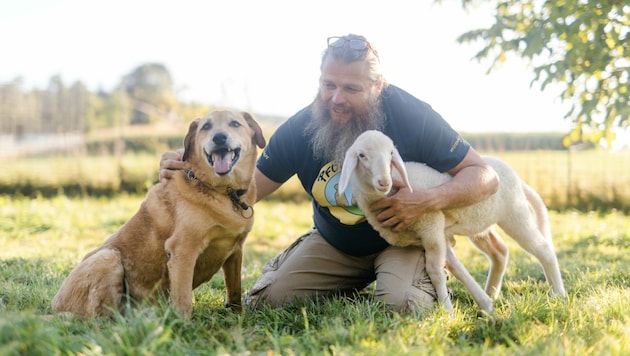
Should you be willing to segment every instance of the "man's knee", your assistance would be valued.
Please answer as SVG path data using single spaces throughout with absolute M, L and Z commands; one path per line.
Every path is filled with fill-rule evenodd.
M 420 248 L 409 248 L 389 247 L 378 257 L 377 270 L 377 287 L 375 291 L 375 296 L 384 302 L 390 309 L 398 311 L 410 311 L 430 308 L 435 305 L 437 298 L 434 287 L 426 271 L 424 251 Z
M 432 308 L 436 303 L 436 297 L 434 288 L 430 281 L 426 284 L 422 281 L 417 281 L 421 283 L 415 283 L 405 286 L 390 286 L 390 288 L 383 289 L 375 293 L 376 297 L 385 303 L 389 309 L 400 312 L 414 311 Z
M 308 295 L 292 288 L 292 285 L 281 278 L 277 278 L 275 273 L 268 272 L 259 278 L 254 285 L 247 291 L 245 298 L 245 305 L 252 309 L 257 309 L 265 305 L 273 307 L 283 306 L 284 305 L 292 302 L 297 298 L 308 296 Z

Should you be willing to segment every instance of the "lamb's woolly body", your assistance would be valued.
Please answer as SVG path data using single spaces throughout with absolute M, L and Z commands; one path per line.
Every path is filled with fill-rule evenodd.
M 364 213 L 367 220 L 391 245 L 400 246 L 418 245 L 425 248 L 427 261 L 427 271 L 436 289 L 438 299 L 447 309 L 452 307 L 448 295 L 443 268 L 445 264 L 457 278 L 461 280 L 482 309 L 491 313 L 493 306 L 488 294 L 497 298 L 507 262 L 508 250 L 501 238 L 491 229 L 493 225 L 498 224 L 527 251 L 538 258 L 555 293 L 561 295 L 565 293 L 551 239 L 546 207 L 537 193 L 516 175 L 508 165 L 494 157 L 484 157 L 485 161 L 496 171 L 500 179 L 499 191 L 482 201 L 463 208 L 452 209 L 425 214 L 404 232 L 394 232 L 388 228 L 384 228 L 376 218 L 377 213 L 370 211 L 369 205 L 389 194 L 392 186 L 392 175 L 403 181 L 412 189 L 425 189 L 443 184 L 451 179 L 450 175 L 439 172 L 423 164 L 412 162 L 403 162 L 390 139 L 379 131 L 368 131 L 359 137 L 347 152 L 340 178 L 339 188 L 341 192 L 351 183 L 354 200 Z M 485 293 L 457 258 L 448 243 L 455 235 L 467 236 L 492 260 Z M 530 208 L 536 213 L 536 221 L 532 218 Z

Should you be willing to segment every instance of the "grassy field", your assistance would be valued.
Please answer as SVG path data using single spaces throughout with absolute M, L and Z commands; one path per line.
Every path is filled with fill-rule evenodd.
M 627 312 L 630 292 L 630 218 L 617 212 L 603 213 L 551 212 L 554 242 L 568 293 L 566 300 L 551 298 L 541 267 L 508 239 L 511 256 L 500 300 L 496 304 L 496 318 L 479 318 L 475 304 L 457 280 L 450 280 L 449 285 L 453 292 L 456 310 L 451 316 L 439 310 L 400 314 L 386 311 L 383 305 L 368 297 L 334 299 L 319 305 L 309 304 L 235 314 L 224 309 L 224 285 L 220 274 L 195 291 L 192 320 L 186 323 L 177 318 L 166 304 L 131 308 L 111 319 L 75 320 L 51 314 L 49 303 L 65 277 L 88 251 L 101 243 L 137 210 L 143 197 L 123 194 L 115 198 L 20 198 L 0 195 L 0 347 L 1 355 L 321 355 L 449 355 L 453 354 L 494 355 L 630 355 L 630 316 Z M 311 225 L 309 203 L 262 202 L 256 205 L 256 224 L 247 242 L 243 271 L 244 290 L 249 288 L 260 274 L 261 266 Z M 463 238 L 459 238 L 455 250 L 476 279 L 483 282 L 488 265 L 486 259 Z

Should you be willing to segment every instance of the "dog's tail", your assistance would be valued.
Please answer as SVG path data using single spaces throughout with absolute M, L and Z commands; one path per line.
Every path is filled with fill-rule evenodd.
M 522 187 L 530 206 L 533 211 L 536 218 L 537 226 L 539 230 L 547 239 L 551 239 L 551 232 L 548 212 L 547 208 L 542 199 L 540 195 L 531 187 L 524 182 L 522 182 Z

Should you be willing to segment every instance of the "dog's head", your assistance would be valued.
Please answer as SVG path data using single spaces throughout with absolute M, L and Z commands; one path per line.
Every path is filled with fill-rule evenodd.
M 183 160 L 188 162 L 195 174 L 199 177 L 210 170 L 209 174 L 222 177 L 228 176 L 236 170 L 241 170 L 240 175 L 250 175 L 256 158 L 257 154 L 256 146 L 264 148 L 266 144 L 261 128 L 249 113 L 241 113 L 229 111 L 215 111 L 202 118 L 198 118 L 191 122 L 188 132 L 184 140 L 184 149 Z

